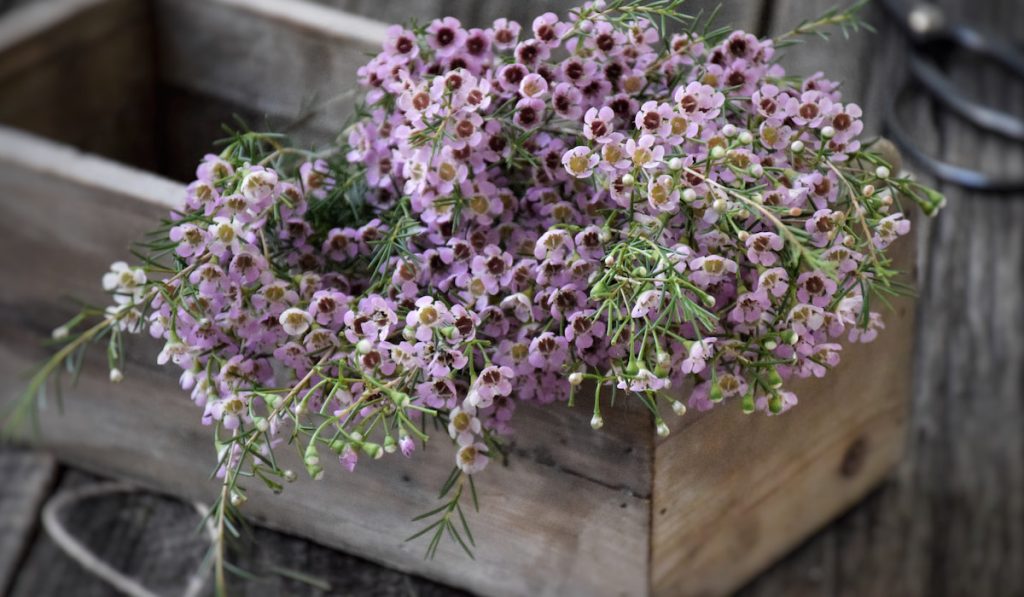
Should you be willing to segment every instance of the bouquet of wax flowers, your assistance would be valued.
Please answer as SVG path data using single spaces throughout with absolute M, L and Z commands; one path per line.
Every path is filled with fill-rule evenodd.
M 843 342 L 870 342 L 885 324 L 875 302 L 901 290 L 885 249 L 911 227 L 900 206 L 910 201 L 933 213 L 942 197 L 893 170 L 892 157 L 862 140 L 861 108 L 842 99 L 836 83 L 821 76 L 790 78 L 776 61 L 778 47 L 825 24 L 855 25 L 852 13 L 834 12 L 776 40 L 707 27 L 675 11 L 679 0 L 648 3 L 598 0 L 560 17 L 545 13 L 527 27 L 501 18 L 487 29 L 466 29 L 454 18 L 389 29 L 381 52 L 358 72 L 366 96 L 335 144 L 317 153 L 294 147 L 278 134 L 235 131 L 219 153 L 203 157 L 180 210 L 170 215 L 137 266 L 116 262 L 101 283 L 114 297 L 110 307 L 78 316 L 54 333 L 65 345 L 33 380 L 33 395 L 57 367 L 96 340 L 107 343 L 112 382 L 121 380 L 125 334 L 145 331 L 164 343 L 157 362 L 181 368 L 181 384 L 216 435 L 217 472 L 224 488 L 212 514 L 224 523 L 246 499 L 241 479 L 260 479 L 275 490 L 297 475 L 276 465 L 275 448 L 297 444 L 310 477 L 319 478 L 331 458 L 350 471 L 361 461 L 396 453 L 409 458 L 428 437 L 449 439 L 457 445 L 451 476 L 445 481 L 431 550 L 446 531 L 460 540 L 461 496 L 473 494 L 473 477 L 501 452 L 521 402 L 571 406 L 584 387 L 593 399 L 593 428 L 603 426 L 601 407 L 615 396 L 648 406 L 659 434 L 669 433 L 661 413 L 734 405 L 745 413 L 781 414 L 798 403 L 788 380 L 824 376 L 841 358 Z

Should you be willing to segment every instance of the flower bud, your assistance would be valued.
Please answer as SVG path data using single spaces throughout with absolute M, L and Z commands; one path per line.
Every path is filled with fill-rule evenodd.
M 306 448 L 304 455 L 304 462 L 307 467 L 313 467 L 319 465 L 320 460 L 315 445 L 311 444 Z
M 269 429 L 269 423 L 266 418 L 260 417 L 254 418 L 254 423 L 257 430 L 262 433 L 266 433 Z
M 604 263 L 606 267 L 610 268 L 614 266 L 616 262 L 615 257 L 612 255 L 607 255 L 604 260 Z
M 53 340 L 62 340 L 66 338 L 69 334 L 69 329 L 65 326 L 62 325 L 54 329 L 51 334 Z
M 797 207 L 793 207 L 788 210 L 788 214 L 792 217 L 797 217 L 801 215 L 803 211 L 801 208 Z
M 742 242 L 743 242 L 747 241 L 750 235 L 746 230 L 742 230 L 737 234 L 737 238 Z
M 670 429 L 664 421 L 660 421 L 657 423 L 656 430 L 657 434 L 661 437 L 667 437 L 670 433 Z
M 297 475 L 294 471 L 290 469 L 286 469 L 283 473 L 283 478 L 289 483 L 293 482 L 297 479 Z
M 313 480 L 322 480 L 324 473 L 323 467 L 317 464 L 308 464 L 307 462 L 306 466 L 307 472 Z
M 766 375 L 767 380 L 770 388 L 775 389 L 781 387 L 783 383 L 783 380 L 776 368 L 772 367 L 767 370 Z
M 584 380 L 584 375 L 580 372 L 572 372 L 568 377 L 569 383 L 573 386 L 578 386 L 582 384 Z
M 397 448 L 397 444 L 392 436 L 389 435 L 385 437 L 383 448 L 385 453 L 390 454 L 396 452 Z
M 835 131 L 834 127 L 830 126 L 825 126 L 820 130 L 821 136 L 825 139 L 830 139 L 835 136 Z
M 867 184 L 862 188 L 862 192 L 865 197 L 872 197 L 875 191 L 875 187 L 871 184 Z
M 340 439 L 336 439 L 330 443 L 330 450 L 336 454 L 340 454 L 343 450 L 345 446 L 345 442 Z
M 726 152 L 725 148 L 716 145 L 711 149 L 710 154 L 711 158 L 716 160 L 720 159 L 725 156 Z
M 721 388 L 716 380 L 711 386 L 709 393 L 709 399 L 713 402 L 720 402 L 723 398 L 723 393 Z
M 230 501 L 233 507 L 241 507 L 246 503 L 247 499 L 242 493 L 235 491 L 231 493 Z
M 790 329 L 785 329 L 780 335 L 781 339 L 785 342 L 790 345 L 795 345 L 799 340 L 799 336 L 794 330 Z
M 719 213 L 723 213 L 727 210 L 728 206 L 727 200 L 720 198 L 714 200 L 712 204 L 712 209 Z
M 369 340 L 365 339 L 361 339 L 356 345 L 356 349 L 357 353 L 364 355 L 369 353 L 373 349 L 373 345 Z
M 682 167 L 682 161 L 679 157 L 674 157 L 669 160 L 668 165 L 669 169 L 675 171 L 679 171 Z
M 755 403 L 753 390 L 750 390 L 743 396 L 742 401 L 742 410 L 744 414 L 752 414 L 755 410 Z
M 413 399 L 406 393 L 395 390 L 391 390 L 387 392 L 388 396 L 396 406 L 403 409 L 409 406 Z
M 364 442 L 361 447 L 364 453 L 372 458 L 377 459 L 381 458 L 384 455 L 384 451 L 381 445 L 379 444 L 368 442 Z
M 782 399 L 780 394 L 774 393 L 769 399 L 769 411 L 774 414 L 778 414 L 782 409 Z
M 796 154 L 802 153 L 804 149 L 804 143 L 800 140 L 796 140 L 791 143 L 790 148 L 791 151 Z
M 734 137 L 737 134 L 738 130 L 736 126 L 730 123 L 726 123 L 722 128 L 721 131 L 724 136 L 728 138 Z
M 778 345 L 774 340 L 766 340 L 763 344 L 764 348 L 771 351 L 776 349 Z
M 946 200 L 944 195 L 932 189 L 924 188 L 922 190 L 927 199 L 922 200 L 916 195 L 912 195 L 926 215 L 933 216 L 945 205 Z
M 109 374 L 109 378 L 111 383 L 118 383 L 123 382 L 124 376 L 120 369 L 116 368 L 111 368 Z
M 682 416 L 686 413 L 687 409 L 685 405 L 680 401 L 672 401 L 672 409 L 674 413 L 678 416 Z
M 875 171 L 876 176 L 881 179 L 888 179 L 891 173 L 889 168 L 885 166 L 878 166 Z
M 688 188 L 683 191 L 682 195 L 682 199 L 687 203 L 691 203 L 697 199 L 697 194 L 695 190 L 691 188 Z
M 604 421 L 602 417 L 599 413 L 595 413 L 591 421 L 591 427 L 595 430 L 601 429 L 604 425 Z
M 748 145 L 752 144 L 754 139 L 752 133 L 746 130 L 744 130 L 739 133 L 738 138 L 739 142 L 744 145 Z
M 759 177 L 763 176 L 764 172 L 764 167 L 760 164 L 756 163 L 751 165 L 749 169 L 750 174 L 755 177 Z
M 636 183 L 635 178 L 632 174 L 628 174 L 623 175 L 622 180 L 622 184 L 627 187 L 632 186 Z

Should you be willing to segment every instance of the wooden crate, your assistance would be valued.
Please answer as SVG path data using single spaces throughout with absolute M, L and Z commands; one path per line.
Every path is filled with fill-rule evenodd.
M 874 344 L 846 347 L 841 365 L 825 380 L 795 383 L 801 405 L 782 417 L 744 416 L 735 405 L 672 421 L 673 434 L 657 439 L 646 411 L 621 402 L 601 432 L 589 430 L 590 409 L 523 405 L 517 413 L 514 449 L 506 467 L 494 466 L 478 479 L 483 511 L 470 517 L 480 547 L 473 562 L 456 547 L 444 545 L 433 562 L 422 559 L 424 544 L 404 542 L 413 516 L 434 506 L 438 485 L 451 467 L 453 449 L 441 440 L 414 459 L 361 464 L 354 476 L 330 466 L 323 482 L 299 480 L 280 497 L 256 490 L 246 509 L 260 522 L 404 570 L 487 595 L 713 595 L 735 589 L 867 493 L 898 462 L 903 447 L 911 362 L 913 303 L 903 299 L 886 318 L 887 328 Z M 290 125 L 296 137 L 312 144 L 330 139 L 351 103 L 341 94 L 354 88 L 354 71 L 376 47 L 384 29 L 379 23 L 291 0 L 63 0 L 32 5 L 0 22 L 0 90 L 0 193 L 0 308 L 0 402 L 13 401 L 24 387 L 24 374 L 48 355 L 40 340 L 73 312 L 68 296 L 103 302 L 98 276 L 159 218 L 183 199 L 183 179 L 234 112 L 273 126 Z M 209 500 L 218 487 L 208 476 L 214 460 L 210 432 L 170 371 L 155 367 L 155 343 L 135 340 L 126 382 L 110 386 L 101 356 L 88 362 L 78 386 L 65 392 L 62 412 L 52 403 L 45 406 L 42 441 L 63 460 L 103 474 L 133 479 L 155 489 L 191 499 Z M 903 268 L 913 267 L 912 241 L 896 245 Z

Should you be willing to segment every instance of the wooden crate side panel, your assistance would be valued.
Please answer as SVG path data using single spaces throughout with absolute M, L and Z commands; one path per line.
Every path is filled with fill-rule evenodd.
M 156 145 L 151 134 L 155 119 L 155 79 L 149 6 L 143 2 L 127 0 L 55 0 L 27 5 L 5 16 L 0 23 L 0 96 L 0 122 L 139 166 L 150 167 L 156 164 Z
M 587 410 L 522 404 L 516 416 L 518 435 L 507 470 L 497 465 L 477 479 L 483 510 L 471 516 L 479 546 L 476 563 L 448 545 L 434 562 L 422 560 L 423 544 L 402 541 L 415 529 L 409 519 L 435 506 L 436 489 L 454 463 L 452 446 L 441 440 L 415 459 L 389 458 L 386 463 L 361 462 L 356 476 L 330 466 L 325 482 L 299 481 L 281 497 L 254 490 L 248 512 L 268 525 L 402 569 L 486 594 L 636 594 L 645 590 L 649 508 L 649 452 L 641 440 L 650 429 L 648 419 L 629 409 L 600 434 L 589 431 Z M 26 373 L 48 355 L 40 341 L 70 314 L 67 294 L 103 303 L 97 278 L 112 261 L 125 256 L 125 247 L 182 195 L 183 186 L 0 128 L 0 267 L 12 282 L 0 288 L 0 380 L 0 402 L 11 402 L 22 391 Z M 213 459 L 210 431 L 198 423 L 200 412 L 177 387 L 174 373 L 153 366 L 158 345 L 143 338 L 133 343 L 127 380 L 119 386 L 108 384 L 101 351 L 95 351 L 77 387 L 65 388 L 63 415 L 51 401 L 43 418 L 44 442 L 63 459 L 99 473 L 129 478 L 178 496 L 209 500 L 217 483 L 208 479 Z M 301 471 L 297 456 L 282 448 L 282 458 Z
M 907 298 L 894 301 L 895 311 L 883 311 L 887 327 L 872 344 L 845 344 L 840 365 L 822 380 L 801 380 L 791 385 L 801 402 L 782 417 L 744 416 L 734 403 L 684 421 L 673 435 L 656 447 L 652 535 L 652 581 L 654 594 L 719 595 L 736 589 L 817 529 L 858 501 L 892 469 L 903 453 L 912 363 L 914 301 Z M 913 270 L 913 239 L 903 239 L 894 248 L 898 267 Z
M 451 16 L 459 19 L 464 27 L 490 27 L 495 19 L 506 18 L 518 21 L 528 32 L 534 19 L 546 12 L 554 12 L 564 19 L 571 10 L 583 4 L 583 0 L 519 0 L 512 2 L 497 0 L 390 0 L 383 2 L 376 0 L 319 0 L 323 3 L 345 11 L 368 16 L 387 23 L 403 23 L 413 19 L 423 24 L 442 16 Z M 690 15 L 701 14 L 706 17 L 714 10 L 719 9 L 715 22 L 716 26 L 728 25 L 753 32 L 759 27 L 763 2 L 759 0 L 734 0 L 726 3 L 715 0 L 688 0 L 681 6 L 681 12 Z
M 233 125 L 236 113 L 253 129 L 286 132 L 301 146 L 323 146 L 338 137 L 360 94 L 356 71 L 379 51 L 386 27 L 382 23 L 302 1 L 262 0 L 154 0 L 161 112 L 160 135 L 164 140 L 162 167 L 176 176 L 183 176 L 214 140 L 225 137 L 221 124 Z

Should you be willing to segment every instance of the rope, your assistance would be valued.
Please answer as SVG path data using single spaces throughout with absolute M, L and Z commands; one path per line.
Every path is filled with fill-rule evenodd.
M 87 499 L 121 493 L 136 493 L 141 491 L 138 487 L 124 483 L 101 483 L 62 491 L 47 501 L 42 510 L 42 523 L 47 533 L 62 551 L 89 572 L 105 581 L 122 593 L 131 597 L 159 597 L 158 595 L 131 578 L 118 571 L 99 558 L 77 539 L 70 534 L 60 521 L 59 513 L 69 506 Z M 190 576 L 182 597 L 196 597 L 203 589 L 209 569 L 207 565 L 202 565 Z M 206 529 L 212 540 L 216 538 L 216 532 L 208 517 L 208 508 L 199 503 L 192 503 L 197 512 L 206 519 Z

